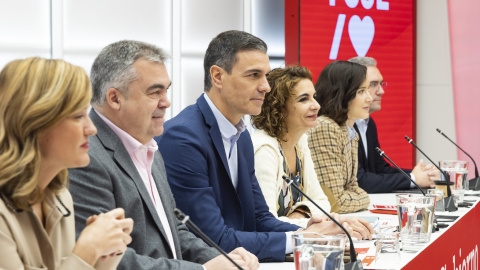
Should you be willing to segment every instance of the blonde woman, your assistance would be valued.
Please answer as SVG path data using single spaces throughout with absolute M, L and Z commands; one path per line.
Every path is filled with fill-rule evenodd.
M 87 115 L 87 110 L 91 97 L 91 87 L 86 73 L 80 68 L 61 60 L 50 60 L 38 58 L 11 61 L 4 67 L 0 74 L 0 269 L 92 269 L 96 268 L 115 269 L 127 244 L 131 242 L 130 232 L 133 226 L 133 220 L 124 218 L 123 209 L 116 209 L 106 213 L 93 216 L 87 221 L 88 225 L 75 242 L 73 203 L 67 188 L 68 184 L 67 168 L 86 166 L 89 162 L 88 149 L 88 136 L 96 134 L 96 129 Z

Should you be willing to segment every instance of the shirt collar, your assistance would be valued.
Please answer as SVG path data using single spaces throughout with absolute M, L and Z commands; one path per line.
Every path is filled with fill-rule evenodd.
M 223 137 L 232 139 L 233 136 L 237 135 L 236 138 L 246 129 L 246 126 L 244 122 L 243 118 L 235 125 L 234 125 L 229 121 L 225 118 L 225 117 L 217 108 L 205 92 L 203 95 L 214 115 L 219 126 L 220 131 Z
M 129 154 L 130 155 L 134 154 L 138 149 L 142 148 L 142 146 L 147 148 L 147 149 L 151 151 L 155 151 L 158 150 L 158 146 L 156 142 L 153 138 L 148 142 L 144 145 L 143 145 L 137 140 L 129 134 L 117 126 L 107 118 L 104 116 L 99 112 L 95 110 L 95 111 L 99 116 L 113 131 L 119 138 L 122 142 L 125 148 Z
M 355 129 L 353 127 L 351 128 L 347 125 L 349 124 L 346 124 L 348 132 L 349 138 L 350 141 L 354 139 L 355 138 L 357 133 Z
M 358 128 L 360 129 L 360 127 L 365 127 L 365 130 L 370 120 L 370 117 L 369 117 L 365 119 L 358 119 L 354 122 L 356 123 Z

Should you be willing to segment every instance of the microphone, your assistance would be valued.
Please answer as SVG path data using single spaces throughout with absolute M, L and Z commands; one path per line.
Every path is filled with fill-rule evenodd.
M 469 180 L 469 189 L 472 190 L 479 191 L 480 189 L 480 179 L 478 171 L 477 166 L 473 158 L 466 152 L 448 137 L 439 129 L 437 128 L 436 130 L 447 139 L 452 143 L 459 149 L 464 153 L 473 161 L 475 168 L 475 178 Z
M 451 196 L 450 181 L 449 175 L 439 168 L 437 164 L 434 162 L 420 149 L 418 147 L 408 136 L 405 136 L 405 139 L 411 144 L 427 158 L 444 176 L 446 180 L 447 184 L 447 195 L 444 199 L 445 210 L 451 212 L 456 211 L 457 209 L 454 202 L 453 196 Z
M 420 190 L 424 197 L 426 195 L 424 191 L 406 172 L 401 169 L 385 154 L 383 150 L 382 151 L 379 147 L 375 147 L 376 151 L 378 152 L 380 156 L 385 158 L 396 167 L 396 169 L 400 172 L 408 179 Z M 434 216 L 432 232 L 433 233 L 438 230 L 439 230 L 438 224 L 435 214 Z
M 239 269 L 242 270 L 244 269 L 241 267 L 229 257 L 229 255 L 223 250 L 214 242 L 206 235 L 190 220 L 189 216 L 184 214 L 182 211 L 175 207 L 174 212 L 176 216 L 181 222 L 187 226 L 193 231 L 203 240 L 208 244 L 216 249 L 222 254 Z
M 421 192 L 424 196 L 426 195 L 422 188 L 412 179 L 411 178 L 408 174 L 397 166 L 379 147 L 375 147 L 376 151 L 378 152 L 380 156 L 385 158 L 396 167 L 396 169 L 400 172 L 416 186 Z
M 344 231 L 348 238 L 350 243 L 350 263 L 345 264 L 344 267 L 345 270 L 363 270 L 363 266 L 361 262 L 362 261 L 357 261 L 356 255 L 353 242 L 351 236 L 343 226 L 325 211 L 306 194 L 290 179 L 287 176 L 283 175 L 282 177 L 287 184 L 287 186 L 290 185 L 296 189 L 298 191 L 313 204 L 335 223 L 338 226 Z

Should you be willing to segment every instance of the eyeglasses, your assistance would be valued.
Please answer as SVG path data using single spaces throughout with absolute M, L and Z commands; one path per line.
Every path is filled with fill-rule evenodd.
M 387 88 L 387 82 L 371 82 L 369 86 L 369 88 L 372 88 L 376 90 L 379 88 L 380 85 L 383 89 L 385 89 Z

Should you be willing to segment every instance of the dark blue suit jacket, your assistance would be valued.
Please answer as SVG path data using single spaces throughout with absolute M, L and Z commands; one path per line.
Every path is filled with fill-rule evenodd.
M 205 98 L 201 96 L 194 105 L 187 107 L 178 115 L 165 123 L 165 130 L 162 136 L 155 138 L 164 159 L 168 180 L 178 208 L 190 216 L 194 223 L 222 248 L 228 252 L 238 247 L 243 247 L 257 256 L 262 261 L 284 261 L 285 255 L 286 236 L 284 232 L 298 230 L 298 226 L 282 222 L 275 218 L 269 211 L 255 175 L 253 146 L 248 131 L 243 132 L 237 142 L 238 158 L 238 186 L 236 191 L 230 177 L 227 160 L 221 135 L 218 124 Z
M 401 174 L 397 169 L 386 162 L 384 158 L 379 155 L 375 148 L 380 147 L 379 144 L 376 125 L 373 119 L 371 117 L 367 127 L 366 137 L 368 150 L 368 159 L 365 153 L 364 146 L 362 139 L 359 139 L 358 152 L 358 163 L 357 180 L 360 187 L 368 193 L 387 193 L 396 190 L 405 190 L 410 189 L 410 181 Z M 354 126 L 359 135 L 361 136 L 356 123 Z M 403 169 L 405 172 L 409 173 L 412 171 Z

